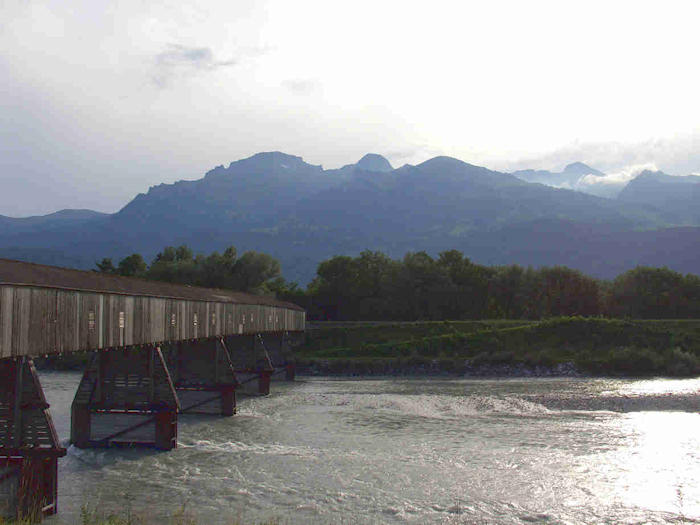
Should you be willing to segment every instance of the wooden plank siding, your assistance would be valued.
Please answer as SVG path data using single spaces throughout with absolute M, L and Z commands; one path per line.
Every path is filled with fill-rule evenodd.
M 9 286 L 2 286 L 0 289 L 0 358 L 12 357 L 12 331 L 13 309 L 13 304 L 14 288 Z
M 27 288 L 16 288 L 13 293 L 12 314 L 12 350 L 11 354 L 14 356 L 22 355 L 21 350 L 29 347 L 30 302 L 31 294 L 31 289 Z
M 302 309 L 263 304 L 249 304 L 220 301 L 208 301 L 70 290 L 39 286 L 2 284 L 0 288 L 0 358 L 24 355 L 31 356 L 204 338 L 217 336 L 289 331 L 303 331 L 305 326 L 305 313 Z

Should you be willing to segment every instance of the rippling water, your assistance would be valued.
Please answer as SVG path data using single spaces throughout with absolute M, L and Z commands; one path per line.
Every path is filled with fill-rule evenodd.
M 242 400 L 235 418 L 180 416 L 178 449 L 165 453 L 141 450 L 81 450 L 71 447 L 60 463 L 59 501 L 60 516 L 49 523 L 73 523 L 84 504 L 150 516 L 155 520 L 183 507 L 202 523 L 223 524 L 238 518 L 258 520 L 278 517 L 284 523 L 700 523 L 700 380 L 519 379 L 499 380 L 332 380 L 315 378 L 294 383 L 274 383 L 271 397 Z M 69 406 L 80 376 L 69 373 L 43 373 L 42 379 L 61 440 L 69 439 Z

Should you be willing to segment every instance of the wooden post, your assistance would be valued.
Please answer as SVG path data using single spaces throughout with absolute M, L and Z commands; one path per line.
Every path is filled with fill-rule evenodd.
M 173 379 L 175 384 L 179 383 L 181 378 L 182 362 L 182 353 L 183 355 L 182 347 L 184 343 L 181 341 L 177 341 L 174 346 L 175 358 L 175 370 L 173 375 Z
M 166 451 L 176 448 L 177 444 L 177 411 L 170 409 L 166 409 L 158 412 L 155 417 L 155 449 Z
M 107 361 L 108 357 L 107 352 L 95 352 L 95 357 L 97 361 L 97 380 L 95 384 L 93 398 L 99 404 L 104 404 L 106 395 L 105 396 L 104 381 L 105 375 L 109 365 Z
M 50 508 L 44 508 L 44 514 L 49 515 L 58 514 L 58 500 L 57 496 L 58 492 L 58 457 L 53 456 L 45 459 L 45 468 L 44 472 L 45 486 L 45 493 L 54 495 L 53 499 L 53 503 Z
M 18 448 L 21 446 L 22 428 L 22 412 L 23 376 L 23 368 L 25 361 L 25 357 L 20 357 L 13 361 L 15 379 L 11 396 L 13 403 L 13 437 L 12 444 L 13 448 Z
M 155 371 L 154 362 L 154 350 L 152 347 L 148 347 L 146 351 L 145 360 L 146 358 L 147 376 L 149 378 L 148 387 L 148 400 L 149 404 L 153 404 L 155 395 L 155 384 L 154 369 Z
M 71 441 L 77 448 L 85 448 L 89 447 L 91 431 L 91 415 L 89 405 L 74 403 L 71 410 Z
M 286 366 L 286 372 L 285 379 L 288 381 L 295 381 L 295 365 L 292 363 L 288 363 Z
M 235 386 L 227 386 L 222 389 L 221 396 L 221 416 L 233 416 L 236 412 L 236 405 Z
M 271 370 L 264 369 L 259 371 L 258 389 L 258 393 L 264 395 L 268 395 L 270 392 L 270 384 L 272 372 Z

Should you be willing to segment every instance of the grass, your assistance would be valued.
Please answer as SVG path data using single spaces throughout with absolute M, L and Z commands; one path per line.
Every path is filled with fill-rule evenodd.
M 563 363 L 573 363 L 580 371 L 593 375 L 649 375 L 688 376 L 700 374 L 700 320 L 631 320 L 573 317 L 561 317 L 541 321 L 501 320 L 449 321 L 437 322 L 327 323 L 308 331 L 305 342 L 296 352 L 297 365 L 332 374 L 352 375 L 439 372 L 462 375 L 469 366 L 512 365 L 534 367 L 551 367 Z M 55 369 L 83 369 L 86 353 L 37 359 L 37 366 Z
M 377 344 L 411 340 L 417 340 L 445 335 L 470 333 L 486 329 L 501 328 L 512 326 L 521 326 L 529 323 L 529 321 L 513 321 L 495 320 L 493 321 L 454 321 L 432 322 L 378 323 L 366 323 L 331 324 L 315 329 L 309 330 L 305 344 L 302 348 L 303 351 L 334 348 L 347 348 L 356 349 L 368 343 Z
M 688 376 L 700 374 L 700 320 L 627 320 L 574 317 L 562 317 L 535 322 L 505 321 L 479 321 L 432 323 L 411 323 L 377 326 L 349 325 L 315 329 L 308 334 L 306 343 L 297 352 L 299 366 L 322 368 L 326 373 L 390 373 L 401 370 L 430 368 L 449 373 L 462 374 L 468 367 L 491 365 L 519 365 L 533 367 L 550 367 L 563 363 L 573 363 L 579 370 L 595 375 L 651 375 Z

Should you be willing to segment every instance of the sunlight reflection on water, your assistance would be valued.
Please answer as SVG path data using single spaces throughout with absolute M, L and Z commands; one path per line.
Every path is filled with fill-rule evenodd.
M 675 513 L 688 516 L 700 516 L 700 453 L 700 415 L 680 412 L 638 412 L 626 414 L 618 420 L 620 443 L 619 449 L 590 459 L 592 468 L 597 466 L 610 490 L 608 498 L 613 502 L 619 502 L 629 506 L 646 508 L 651 510 Z
M 629 382 L 625 382 L 619 385 L 615 391 L 615 393 L 634 395 L 665 394 L 696 394 L 700 392 L 700 377 L 693 379 L 652 379 Z

